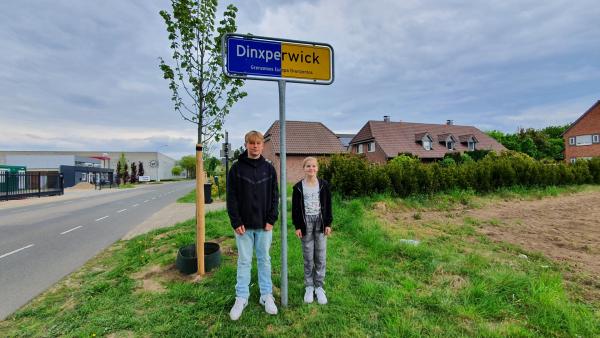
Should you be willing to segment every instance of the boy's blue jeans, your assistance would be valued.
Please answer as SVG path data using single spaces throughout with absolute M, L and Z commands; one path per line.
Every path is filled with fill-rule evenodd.
M 236 290 L 236 296 L 243 298 L 248 299 L 250 294 L 249 289 L 251 278 L 251 271 L 253 252 L 255 249 L 257 258 L 258 272 L 258 279 L 261 296 L 263 295 L 272 294 L 271 265 L 271 259 L 269 253 L 272 240 L 272 235 L 273 231 L 266 231 L 262 229 L 247 229 L 243 235 L 236 234 L 236 243 L 238 251 L 237 279 Z

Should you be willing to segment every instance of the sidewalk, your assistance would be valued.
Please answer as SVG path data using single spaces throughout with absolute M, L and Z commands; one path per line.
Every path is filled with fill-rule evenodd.
M 69 188 L 64 190 L 64 195 L 47 196 L 41 197 L 31 197 L 23 199 L 3 201 L 0 201 L 0 210 L 2 210 L 26 206 L 36 205 L 69 200 L 92 196 L 98 196 L 121 191 L 132 190 L 130 189 L 117 189 L 117 188 L 97 190 L 81 190 Z
M 120 189 L 118 188 L 104 188 L 101 190 L 84 190 L 69 188 L 64 189 L 64 194 L 60 195 L 39 197 L 31 197 L 23 199 L 11 200 L 5 201 L 0 199 L 0 210 L 3 210 L 20 207 L 50 203 L 55 202 L 66 201 L 91 196 L 98 196 L 113 193 L 130 191 L 156 186 L 154 185 L 147 184 L 145 185 L 140 185 L 133 188 Z M 166 182 L 163 184 L 168 184 L 173 182 Z
M 151 216 L 147 220 L 140 224 L 123 236 L 122 240 L 128 240 L 138 235 L 157 229 L 171 226 L 177 223 L 182 222 L 195 217 L 195 213 L 196 211 L 194 203 L 173 203 L 168 205 Z M 210 204 L 205 204 L 205 212 L 217 210 L 222 210 L 226 208 L 226 202 L 215 202 Z

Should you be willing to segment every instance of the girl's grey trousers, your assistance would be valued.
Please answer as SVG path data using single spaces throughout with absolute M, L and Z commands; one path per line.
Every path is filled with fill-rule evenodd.
M 306 232 L 302 238 L 302 243 L 304 262 L 304 279 L 306 287 L 323 287 L 326 270 L 326 236 L 321 230 L 322 227 L 320 215 L 306 215 Z

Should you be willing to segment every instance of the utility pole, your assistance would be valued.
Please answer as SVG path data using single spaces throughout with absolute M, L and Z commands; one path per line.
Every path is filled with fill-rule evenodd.
M 225 143 L 227 146 L 225 154 L 225 179 L 227 183 L 228 168 L 229 166 L 229 154 L 230 148 L 228 140 L 228 133 L 226 130 L 225 135 Z

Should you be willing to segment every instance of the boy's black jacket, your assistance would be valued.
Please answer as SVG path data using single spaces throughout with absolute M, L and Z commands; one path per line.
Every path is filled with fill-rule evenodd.
M 278 194 L 277 175 L 275 169 L 271 163 L 267 162 L 262 155 L 257 159 L 249 159 L 246 150 L 232 166 L 228 174 L 227 185 L 227 208 L 231 223 L 234 229 L 242 225 L 246 228 L 255 229 L 263 229 L 267 223 L 274 224 L 278 217 Z
M 294 185 L 292 197 L 292 217 L 293 223 L 296 229 L 301 229 L 303 236 L 306 232 L 305 211 L 302 182 L 300 181 Z M 321 209 L 322 227 L 321 231 L 324 231 L 324 227 L 331 227 L 333 219 L 332 215 L 331 194 L 329 183 L 322 179 L 318 179 L 319 183 L 319 197 Z

